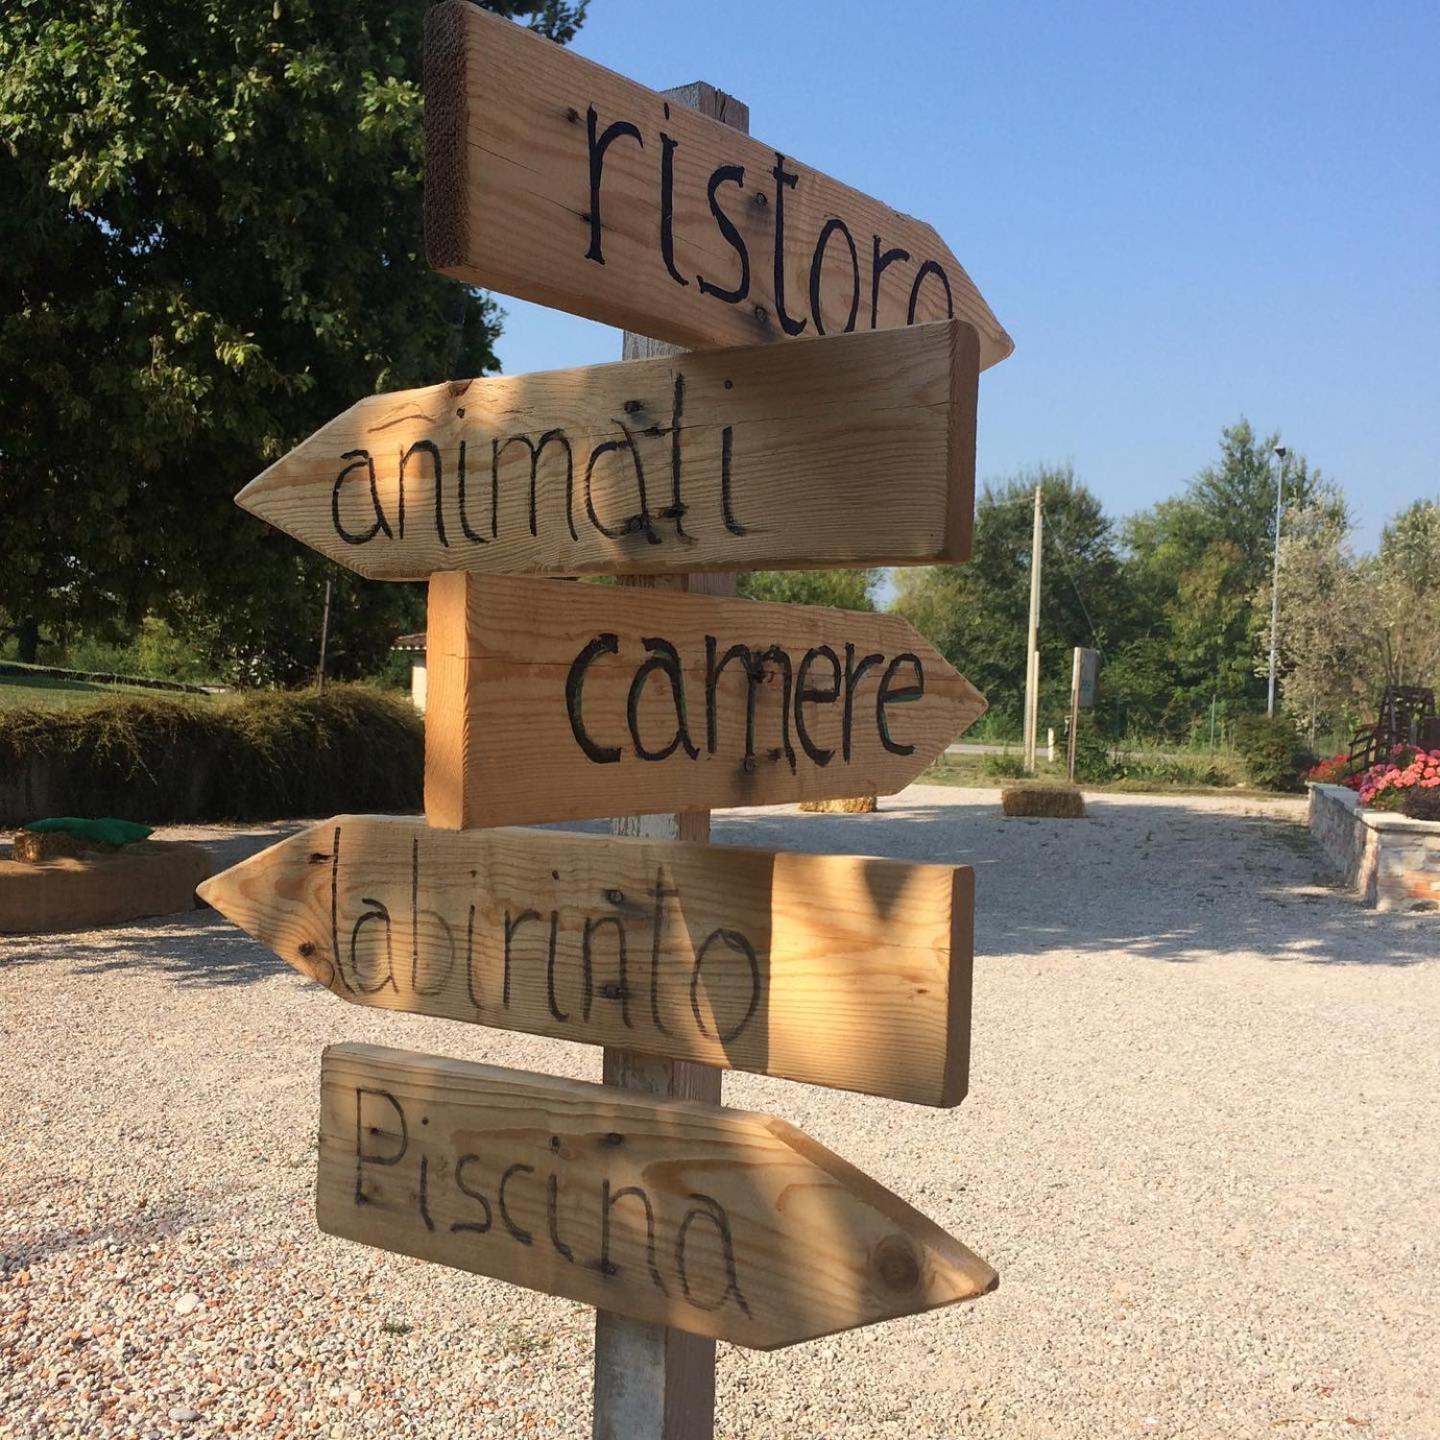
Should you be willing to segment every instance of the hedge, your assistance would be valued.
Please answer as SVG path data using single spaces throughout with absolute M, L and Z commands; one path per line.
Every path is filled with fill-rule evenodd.
M 321 693 L 252 692 L 208 702 L 153 697 L 120 697 L 73 709 L 45 710 L 22 707 L 0 710 L 0 823 L 14 825 L 48 815 L 112 816 L 151 824 L 321 816 L 347 811 L 402 812 L 421 808 L 423 779 L 423 723 L 407 701 L 361 686 L 334 686 Z

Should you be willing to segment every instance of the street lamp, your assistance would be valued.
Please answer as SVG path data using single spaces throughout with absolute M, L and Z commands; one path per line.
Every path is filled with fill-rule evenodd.
M 1267 716 L 1273 716 L 1275 705 L 1278 629 L 1278 588 L 1280 536 L 1285 462 L 1288 452 L 1287 447 L 1275 445 L 1273 452 L 1279 462 L 1276 484 L 1276 496 L 1274 550 L 1272 576 L 1271 632 L 1270 641 L 1267 704 Z

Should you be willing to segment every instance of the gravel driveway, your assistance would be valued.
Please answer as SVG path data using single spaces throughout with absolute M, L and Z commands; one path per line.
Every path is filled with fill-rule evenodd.
M 1303 829 L 1301 802 L 1120 796 L 1094 801 L 1087 822 L 1002 821 L 994 792 L 915 786 L 868 817 L 733 812 L 716 823 L 721 841 L 967 862 L 977 867 L 977 967 L 972 1094 L 957 1111 L 936 1111 L 741 1075 L 725 1078 L 727 1100 L 785 1116 L 912 1201 L 999 1268 L 1001 1289 L 977 1303 L 767 1355 L 719 1347 L 719 1436 L 788 1437 L 1352 1437 L 1427 1440 L 1440 1436 L 1440 923 L 1366 911 L 1331 888 Z M 598 1079 L 593 1048 L 342 1006 L 213 915 L 198 913 L 106 932 L 0 943 L 0 1074 L 9 1101 L 0 1143 L 0 1436 L 588 1437 L 592 1313 L 569 1303 L 319 1236 L 311 1213 L 319 1049 L 331 1040 L 358 1039 Z M 229 864 L 282 830 L 201 830 Z

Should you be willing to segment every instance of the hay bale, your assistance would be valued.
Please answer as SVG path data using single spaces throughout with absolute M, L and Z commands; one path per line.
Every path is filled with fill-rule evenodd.
M 1082 792 L 1078 788 L 1068 785 L 1031 784 L 1003 789 L 1001 795 L 1002 810 L 1006 817 L 1055 818 L 1084 818 L 1086 813 Z
M 798 807 L 802 812 L 828 814 L 861 814 L 876 813 L 878 809 L 877 797 L 873 795 L 852 798 L 802 801 Z

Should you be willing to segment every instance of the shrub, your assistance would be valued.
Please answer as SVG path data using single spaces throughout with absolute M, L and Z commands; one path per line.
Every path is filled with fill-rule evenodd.
M 1076 739 L 1075 779 L 1090 783 L 1104 783 L 1115 779 L 1120 772 L 1113 758 L 1109 744 L 1090 726 L 1079 729 Z
M 1359 765 L 1346 753 L 1339 753 L 1332 757 L 1320 761 L 1307 771 L 1304 779 L 1317 783 L 1340 785 L 1353 789 L 1359 789 Z
M 1023 778 L 1027 773 L 1022 755 L 1007 751 L 1000 754 L 985 754 L 982 759 L 982 770 L 986 775 L 998 778 Z
M 1122 766 L 1125 779 L 1168 785 L 1199 787 L 1225 786 L 1231 783 L 1229 776 L 1213 762 L 1178 758 L 1164 758 L 1153 761 L 1138 761 L 1127 759 Z
M 325 815 L 343 811 L 405 811 L 420 808 L 423 782 L 423 725 L 409 703 L 361 686 L 333 686 L 322 693 L 253 692 L 215 702 L 129 696 L 68 710 L 13 709 L 0 711 L 0 777 L 19 777 L 0 805 L 8 824 L 37 818 L 39 813 L 105 816 L 161 823 L 224 819 L 265 819 Z
M 1282 715 L 1242 715 L 1234 724 L 1234 742 L 1248 783 L 1259 788 L 1291 792 L 1301 788 L 1300 778 L 1303 754 L 1298 734 L 1289 718 Z

